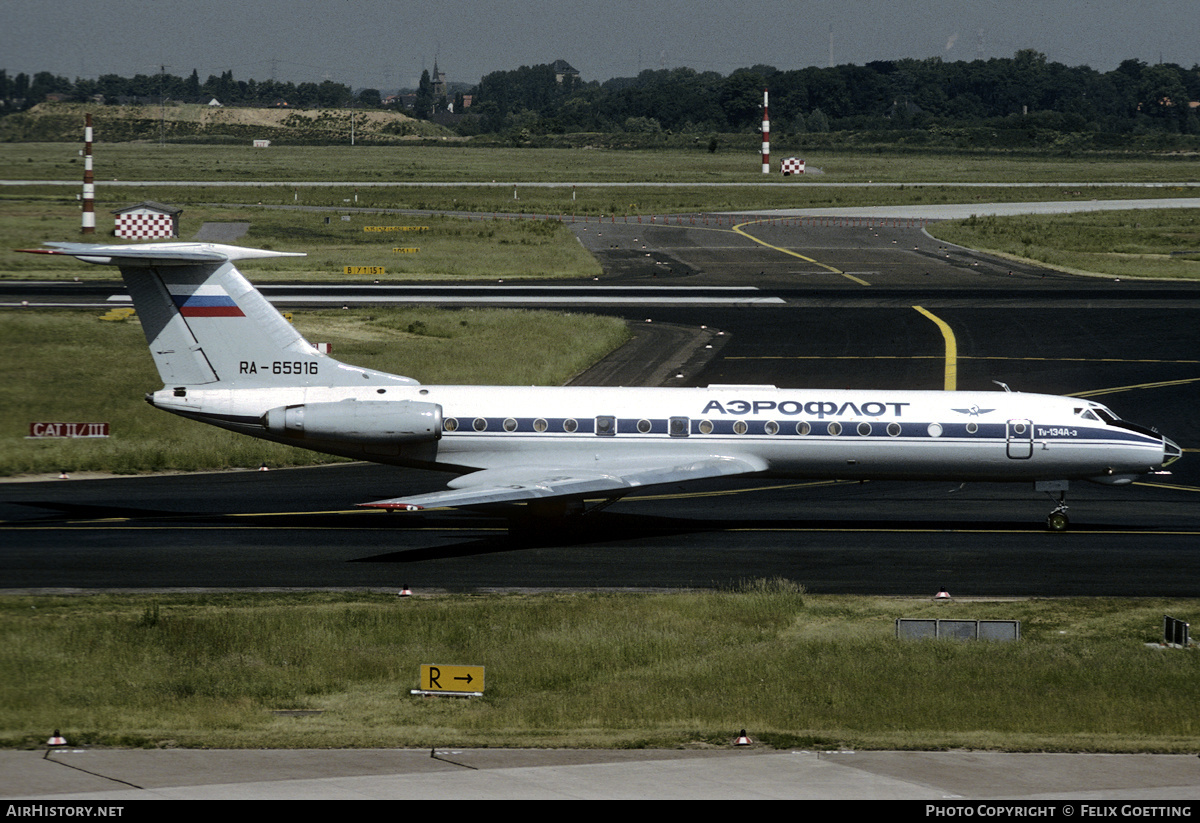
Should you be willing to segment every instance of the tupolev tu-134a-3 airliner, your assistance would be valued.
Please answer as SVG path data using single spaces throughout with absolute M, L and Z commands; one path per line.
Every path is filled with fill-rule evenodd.
M 73 256 L 85 262 L 118 266 L 138 314 L 164 387 L 145 397 L 153 407 L 243 434 L 331 454 L 394 465 L 453 472 L 447 490 L 360 504 L 390 510 L 524 505 L 526 511 L 564 514 L 584 511 L 587 501 L 611 502 L 636 489 L 720 477 L 1025 482 L 1059 497 L 1046 522 L 1053 531 L 1067 528 L 1065 493 L 1070 480 L 1124 485 L 1143 475 L 1158 473 L 1182 455 L 1178 445 L 1151 429 L 1122 420 L 1103 405 L 1077 398 L 1004 391 L 979 392 L 783 389 L 768 385 L 713 385 L 703 388 L 504 387 L 423 385 L 414 379 L 339 362 L 310 345 L 235 267 L 236 260 L 303 255 L 214 244 L 174 242 L 135 245 L 53 244 L 30 252 Z

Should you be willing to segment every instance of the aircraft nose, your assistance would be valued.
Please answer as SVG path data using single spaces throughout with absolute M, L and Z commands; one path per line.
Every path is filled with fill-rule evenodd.
M 1168 438 L 1162 437 L 1163 444 L 1164 456 L 1162 466 L 1167 466 L 1179 459 L 1182 455 L 1182 449 L 1174 442 Z

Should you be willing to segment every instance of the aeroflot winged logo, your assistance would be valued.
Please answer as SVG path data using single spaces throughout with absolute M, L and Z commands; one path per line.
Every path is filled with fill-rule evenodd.
M 244 314 L 227 292 L 220 285 L 194 285 L 168 284 L 168 289 L 175 304 L 184 317 L 243 317 Z
M 990 413 L 996 409 L 982 409 L 977 405 L 973 405 L 972 407 L 966 408 L 953 409 L 955 412 L 972 416 L 977 416 Z

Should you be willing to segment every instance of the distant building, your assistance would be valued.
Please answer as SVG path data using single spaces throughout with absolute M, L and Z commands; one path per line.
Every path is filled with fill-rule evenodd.
M 431 78 L 431 90 L 435 100 L 441 100 L 447 96 L 447 82 L 445 73 L 438 68 L 436 57 Z
M 552 64 L 552 68 L 555 73 L 556 80 L 560 85 L 567 79 L 578 80 L 580 75 L 579 71 L 577 70 L 564 60 L 558 59 Z
M 179 236 L 179 218 L 183 210 L 152 201 L 145 201 L 138 204 L 111 212 L 116 216 L 115 235 L 120 238 L 141 239 L 172 238 Z

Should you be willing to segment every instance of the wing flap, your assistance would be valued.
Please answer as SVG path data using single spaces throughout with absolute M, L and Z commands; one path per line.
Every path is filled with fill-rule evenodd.
M 449 483 L 450 488 L 444 491 L 363 503 L 361 507 L 413 511 L 436 507 L 465 507 L 524 502 L 541 499 L 589 496 L 618 497 L 636 488 L 753 473 L 766 470 L 766 463 L 758 458 L 746 456 L 718 456 L 707 455 L 657 464 L 647 464 L 576 467 L 537 467 L 527 466 L 486 469 L 459 477 Z

